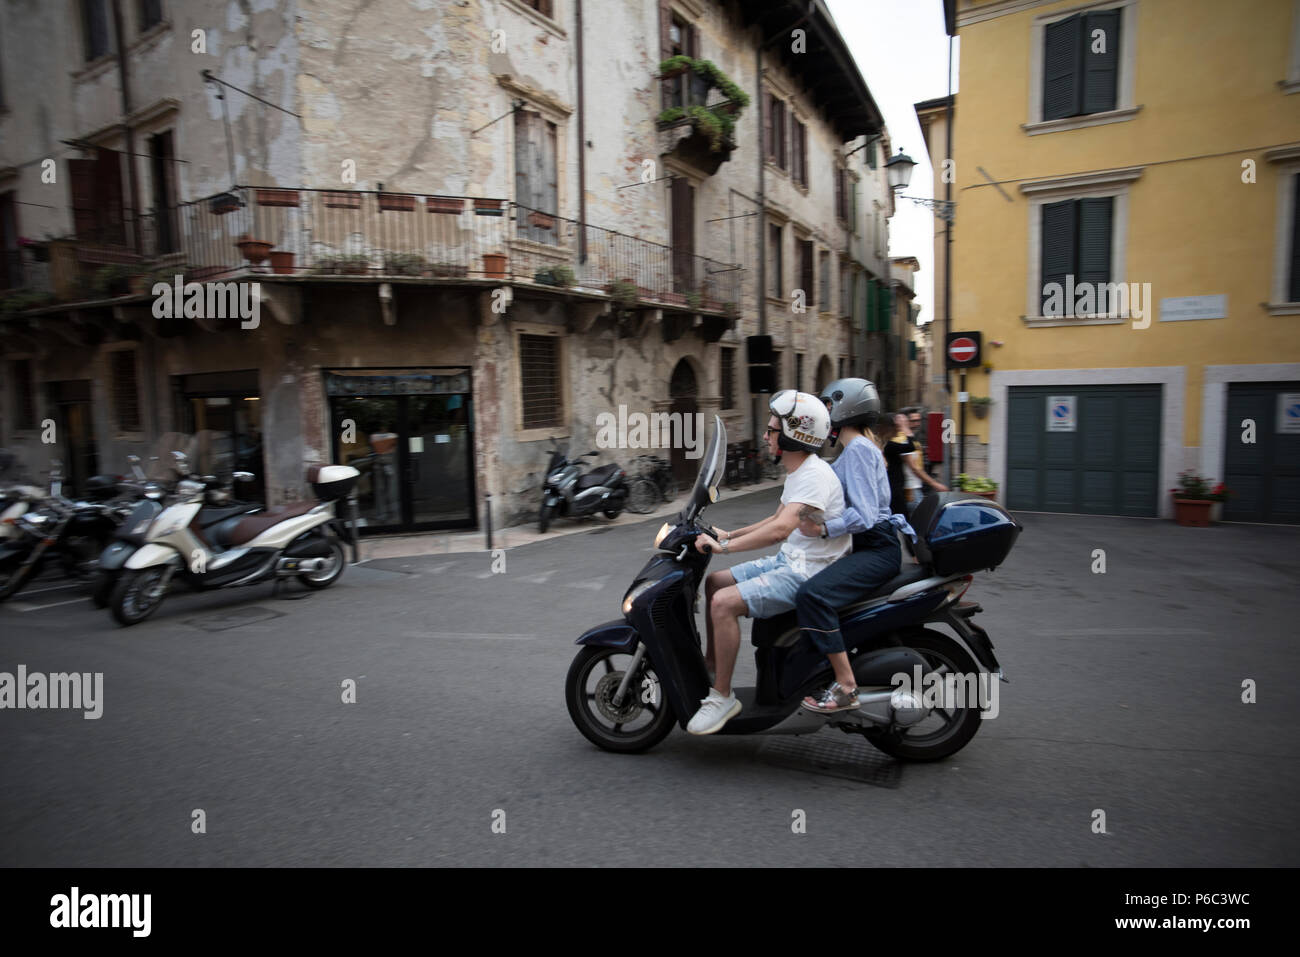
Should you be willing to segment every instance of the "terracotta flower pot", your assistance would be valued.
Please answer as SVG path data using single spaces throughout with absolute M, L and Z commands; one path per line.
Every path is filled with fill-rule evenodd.
M 379 209 L 390 211 L 415 211 L 415 196 L 407 194 L 387 193 L 380 193 L 378 197 Z
M 237 242 L 236 246 L 240 249 L 246 260 L 253 266 L 258 266 L 266 260 L 273 245 L 271 242 L 256 239 L 244 238 Z
M 483 260 L 484 270 L 487 278 L 493 278 L 502 279 L 506 278 L 507 258 L 504 254 L 483 254 Z
M 361 193 L 338 191 L 327 191 L 322 194 L 322 203 L 329 208 L 338 208 L 359 209 L 361 205 Z
M 531 226 L 538 228 L 550 230 L 555 228 L 555 217 L 550 214 L 534 211 L 529 214 L 529 222 Z
M 427 196 L 425 202 L 428 213 L 460 214 L 464 208 L 464 202 L 462 198 L 438 196 Z
M 257 189 L 256 194 L 256 203 L 261 206 L 297 207 L 299 203 L 299 194 L 297 190 L 279 189 Z
M 1210 511 L 1215 502 L 1208 500 L 1182 499 L 1175 497 L 1175 520 L 1180 526 L 1199 527 L 1208 527 L 1210 523 Z
M 295 255 L 293 252 L 281 251 L 271 251 L 269 257 L 273 274 L 290 275 L 294 273 L 294 265 Z
M 475 199 L 474 204 L 475 214 L 486 216 L 503 216 L 503 201 L 498 199 Z

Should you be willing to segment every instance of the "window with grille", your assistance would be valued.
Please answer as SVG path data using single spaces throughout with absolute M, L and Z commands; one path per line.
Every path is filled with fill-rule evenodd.
M 111 353 L 111 381 L 113 400 L 113 406 L 116 411 L 118 430 L 122 432 L 137 432 L 141 430 L 139 404 L 136 377 L 136 355 L 134 350 L 119 350 Z
M 560 338 L 556 336 L 519 335 L 521 383 L 522 429 L 559 427 L 563 420 L 563 409 L 561 393 Z
M 14 428 L 18 430 L 35 430 L 37 426 L 32 367 L 31 360 L 17 360 L 12 363 L 12 368 L 15 408 Z
M 720 384 L 721 392 L 721 409 L 726 410 L 734 408 L 734 402 L 735 348 L 722 347 L 721 352 Z

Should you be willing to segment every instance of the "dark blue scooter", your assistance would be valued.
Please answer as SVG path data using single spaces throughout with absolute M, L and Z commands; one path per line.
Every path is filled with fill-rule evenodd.
M 946 758 L 964 747 L 979 730 L 981 710 L 989 712 L 989 695 L 1004 678 L 987 633 L 970 619 L 982 609 L 977 604 L 959 602 L 977 570 L 996 567 L 1006 557 L 1021 529 L 1004 509 L 986 498 L 953 491 L 927 497 L 913 514 L 918 564 L 906 563 L 901 573 L 870 596 L 840 611 L 841 628 L 859 689 L 860 708 L 821 715 L 800 706 L 803 699 L 834 680 L 828 661 L 800 632 L 794 612 L 752 622 L 758 686 L 733 689 L 744 707 L 718 734 L 808 734 L 828 725 L 865 736 L 878 749 L 903 760 L 930 761 Z M 576 639 L 582 647 L 567 673 L 566 698 L 572 720 L 583 735 L 604 750 L 627 753 L 648 750 L 667 736 L 675 722 L 684 729 L 710 688 L 694 611 L 711 555 L 694 549 L 696 536 L 715 531 L 698 519 L 705 506 L 717 500 L 717 485 L 724 475 L 726 432 L 716 415 L 713 438 L 688 504 L 673 524 L 664 524 L 654 541 L 659 553 L 649 560 L 623 597 L 624 619 L 601 624 Z M 952 692 L 981 690 L 983 694 L 953 702 Z M 945 623 L 956 638 L 925 626 Z

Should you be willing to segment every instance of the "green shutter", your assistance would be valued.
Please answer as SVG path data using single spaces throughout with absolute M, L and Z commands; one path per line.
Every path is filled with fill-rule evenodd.
M 876 331 L 876 291 L 877 281 L 873 278 L 868 280 L 866 291 L 866 320 L 865 324 L 867 333 Z
M 1049 24 L 1045 27 L 1044 45 L 1043 92 L 1043 121 L 1078 115 L 1081 111 L 1081 78 L 1084 43 L 1083 31 L 1084 18 L 1081 14 Z
M 1085 64 L 1082 97 L 1082 112 L 1086 114 L 1114 110 L 1117 104 L 1117 87 L 1120 16 L 1119 9 L 1086 14 L 1083 38 L 1084 50 L 1082 56 Z M 1104 52 L 1093 52 L 1098 45 L 1104 46 Z
M 1079 200 L 1078 265 L 1075 282 L 1105 283 L 1110 281 L 1112 217 L 1113 197 L 1089 198 Z
M 1078 200 L 1062 201 L 1042 206 L 1041 218 L 1040 305 L 1040 314 L 1046 314 L 1044 304 L 1047 296 L 1044 291 L 1049 284 L 1058 284 L 1062 291 L 1056 295 L 1060 305 L 1059 310 L 1054 302 L 1052 309 L 1059 315 L 1071 315 L 1073 305 L 1063 301 L 1067 275 L 1073 273 L 1076 267 L 1076 224 L 1078 216 Z

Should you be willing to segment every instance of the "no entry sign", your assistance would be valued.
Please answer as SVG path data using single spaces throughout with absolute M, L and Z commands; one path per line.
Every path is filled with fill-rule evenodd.
M 981 332 L 950 332 L 946 338 L 946 347 L 947 365 L 948 369 L 972 367 L 980 364 L 981 344 Z

